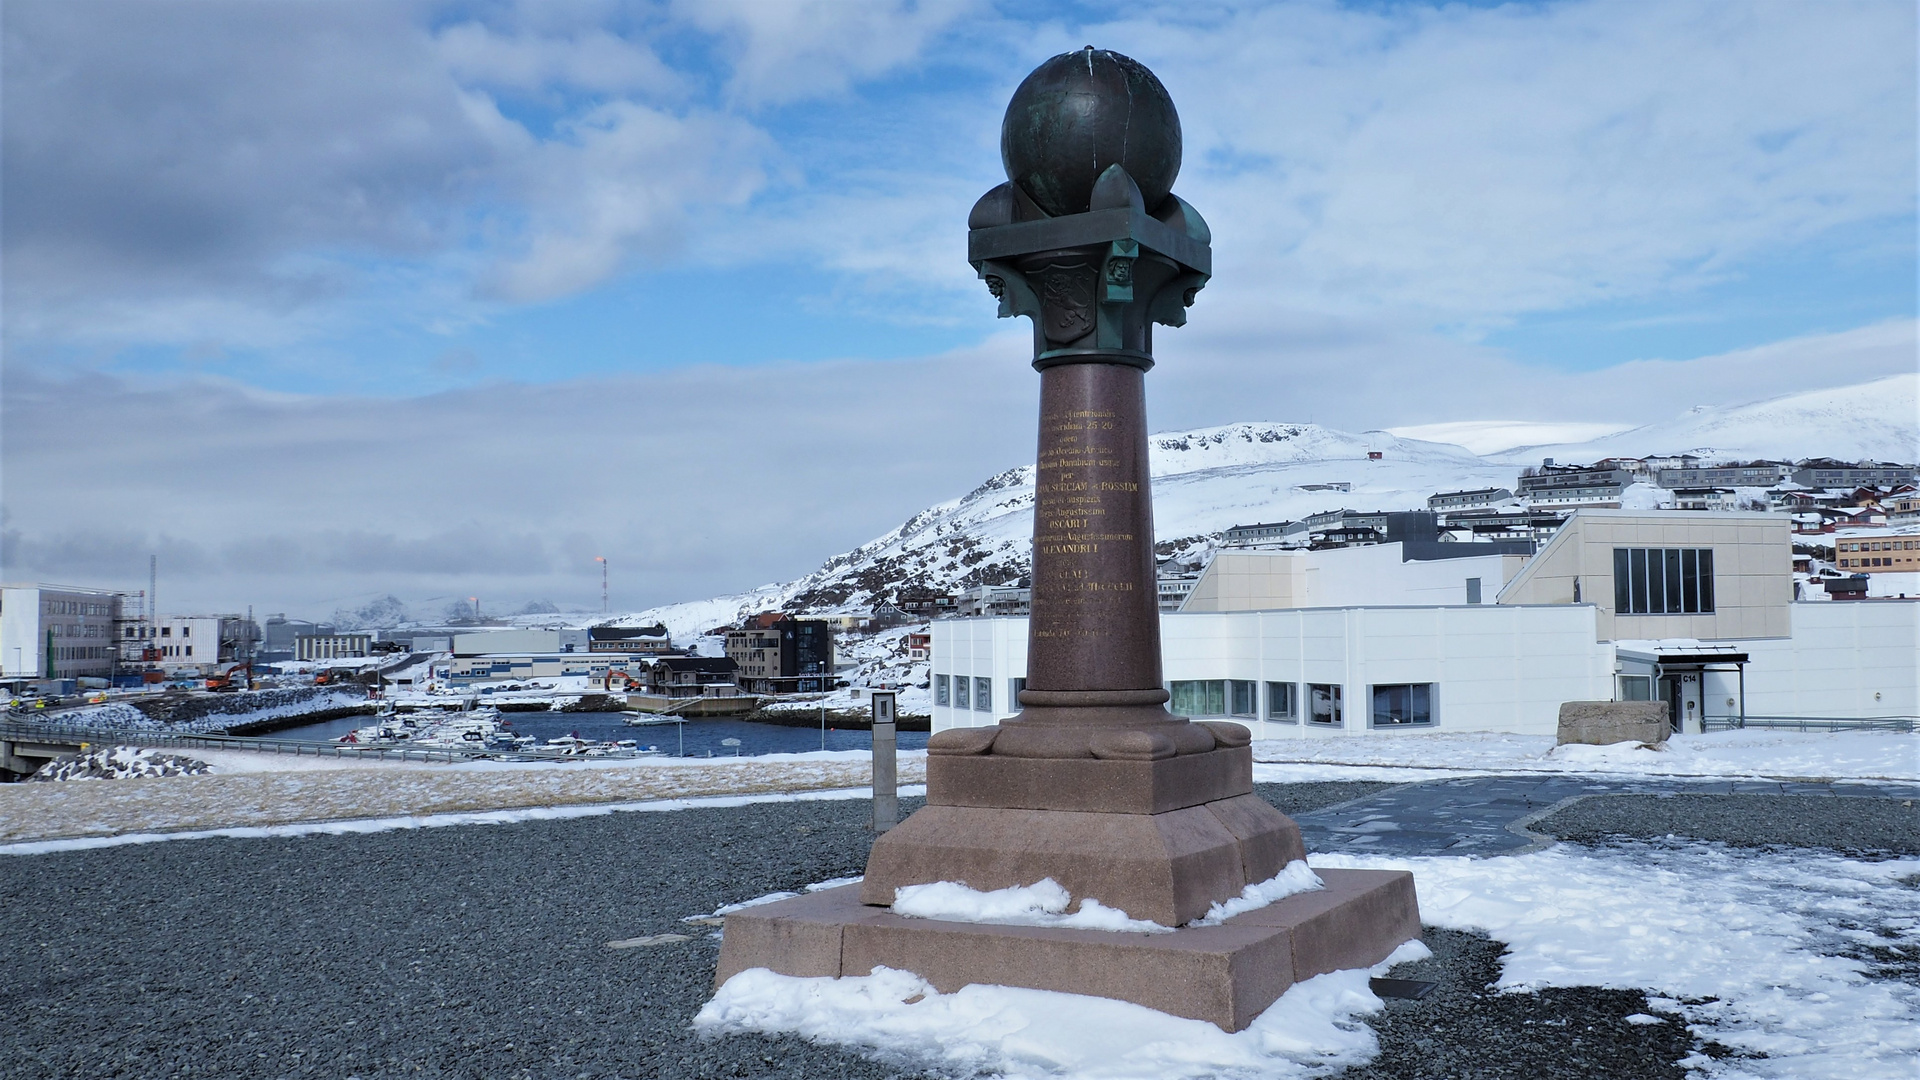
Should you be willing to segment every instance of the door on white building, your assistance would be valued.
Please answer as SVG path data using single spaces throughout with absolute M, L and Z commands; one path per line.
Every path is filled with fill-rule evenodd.
M 1702 674 L 1698 671 L 1679 671 L 1664 673 L 1660 681 L 1663 699 L 1667 701 L 1672 730 L 1678 733 L 1697 734 L 1701 732 L 1704 713 L 1704 701 L 1702 693 Z

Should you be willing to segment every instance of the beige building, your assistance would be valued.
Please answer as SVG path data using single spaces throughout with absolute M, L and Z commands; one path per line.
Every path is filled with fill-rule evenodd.
M 1853 574 L 1877 574 L 1920 571 L 1920 535 L 1882 535 L 1869 537 L 1841 536 L 1836 538 L 1836 565 L 1842 571 Z
M 1582 511 L 1577 512 L 1499 593 L 1497 603 L 1525 605 L 1587 603 L 1597 607 L 1597 634 L 1601 641 L 1656 639 L 1741 640 L 1789 637 L 1788 604 L 1794 601 L 1789 523 L 1782 514 L 1751 513 Z

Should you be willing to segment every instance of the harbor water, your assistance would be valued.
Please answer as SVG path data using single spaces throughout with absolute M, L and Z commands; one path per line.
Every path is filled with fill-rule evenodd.
M 790 727 L 729 718 L 691 718 L 682 723 L 671 722 L 633 726 L 624 722 L 637 714 L 616 712 L 596 713 L 516 712 L 501 716 L 503 727 L 517 734 L 531 736 L 543 743 L 549 739 L 572 735 L 592 741 L 637 740 L 641 748 L 656 747 L 667 755 L 696 757 L 749 756 L 817 751 L 823 748 L 820 728 Z M 273 732 L 273 738 L 329 742 L 375 721 L 364 714 Z M 872 749 L 870 731 L 827 729 L 824 749 L 840 751 Z M 927 732 L 901 732 L 897 736 L 900 750 L 925 749 Z M 725 744 L 728 739 L 738 740 L 738 746 Z

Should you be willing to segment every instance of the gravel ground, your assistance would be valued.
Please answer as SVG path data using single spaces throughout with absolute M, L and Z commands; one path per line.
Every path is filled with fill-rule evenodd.
M 680 920 L 741 899 L 861 871 L 869 842 L 864 801 L 805 801 L 489 826 L 431 828 L 349 836 L 182 841 L 0 859 L 0 909 L 6 912 L 12 961 L 0 973 L 0 1059 L 9 1077 L 713 1077 L 885 1077 L 897 1072 L 854 1055 L 792 1039 L 699 1040 L 690 1033 L 690 1018 L 709 995 L 718 942 Z M 690 933 L 691 940 L 618 950 L 607 942 L 668 933 Z
M 1532 831 L 1574 841 L 1597 842 L 1613 838 L 1656 839 L 1671 834 L 1743 847 L 1824 847 L 1860 855 L 1920 855 L 1920 807 L 1914 799 L 1800 796 L 1761 794 L 1620 794 L 1581 799 L 1530 826 Z
M 1288 784 L 1255 784 L 1255 791 L 1286 814 L 1295 815 L 1369 796 L 1396 785 L 1383 782 L 1312 782 Z
M 1389 1000 L 1384 1011 L 1367 1018 L 1380 1040 L 1381 1052 L 1373 1062 L 1338 1074 L 1337 1080 L 1430 1080 L 1509 1078 L 1651 1080 L 1684 1077 L 1687 1071 L 1673 1064 L 1693 1052 L 1693 1039 L 1677 1016 L 1659 1024 L 1628 1024 L 1624 1017 L 1635 1014 L 1656 1015 L 1641 992 L 1584 987 L 1504 994 L 1489 989 L 1498 980 L 1504 946 L 1481 935 L 1427 927 L 1423 938 L 1435 955 L 1427 960 L 1395 967 L 1391 977 L 1435 982 L 1435 988 L 1419 1001 Z M 1718 1057 L 1725 1049 L 1709 1045 L 1704 1051 Z
M 718 941 L 680 920 L 744 898 L 860 872 L 869 843 L 865 801 L 811 801 L 341 836 L 182 841 L 0 859 L 0 911 L 6 912 L 11 961 L 0 973 L 0 1058 L 8 1077 L 426 1077 L 495 1078 L 890 1077 L 913 1072 L 793 1038 L 695 1038 L 688 1024 L 709 993 Z M 1515 995 L 1488 994 L 1502 946 L 1481 936 L 1429 929 L 1436 958 L 1394 972 L 1441 984 L 1425 1001 L 1393 1003 L 1375 1019 L 1384 1054 L 1350 1077 L 1666 1077 L 1692 1047 L 1678 1024 L 1627 1026 L 1624 1016 L 1649 1009 L 1638 992 L 1574 989 Z M 1385 784 L 1261 785 L 1261 794 L 1294 813 L 1370 794 Z M 614 950 L 608 942 L 682 932 L 690 939 Z

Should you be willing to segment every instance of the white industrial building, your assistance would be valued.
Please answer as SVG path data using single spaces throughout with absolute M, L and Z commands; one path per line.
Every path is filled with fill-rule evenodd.
M 452 639 L 452 656 L 433 662 L 433 678 L 453 685 L 574 676 L 583 676 L 595 681 L 608 679 L 610 673 L 621 672 L 638 678 L 648 663 L 660 654 L 654 643 L 638 640 L 630 653 L 590 648 L 591 641 L 589 629 L 528 629 L 459 634 Z
M 589 651 L 589 631 L 585 629 L 515 629 L 457 634 L 453 636 L 452 649 L 455 656 L 462 657 L 504 654 L 542 654 L 585 653 Z
M 78 678 L 110 678 L 116 663 L 115 623 L 121 616 L 122 596 L 110 591 L 36 584 L 0 586 L 0 670 L 7 679 Z
M 251 658 L 261 639 L 258 625 L 238 614 L 192 616 L 163 616 L 141 621 L 124 622 L 121 628 L 123 656 L 130 661 L 149 655 L 161 669 L 172 670 L 189 667 L 205 668 Z
M 643 653 L 622 654 L 581 651 L 573 653 L 506 653 L 448 657 L 434 660 L 432 668 L 433 679 L 453 685 L 574 676 L 583 676 L 592 681 L 605 680 L 612 671 L 625 673 L 637 679 L 659 654 Z
M 1394 544 L 1317 552 L 1222 552 L 1213 560 L 1181 611 L 1162 615 L 1164 674 L 1175 712 L 1247 723 L 1259 738 L 1362 736 L 1373 730 L 1445 730 L 1553 734 L 1563 701 L 1662 699 L 1684 730 L 1697 731 L 1747 720 L 1909 718 L 1920 714 L 1920 601 L 1794 602 L 1788 524 L 1777 515 L 1656 513 L 1581 510 L 1531 560 L 1505 555 L 1405 562 Z M 1023 618 L 945 619 L 932 623 L 933 728 L 981 726 L 1013 715 L 1026 673 L 1027 621 Z
M 372 646 L 373 634 L 364 632 L 336 632 L 324 634 L 300 634 L 293 638 L 293 659 L 305 662 L 368 657 Z

